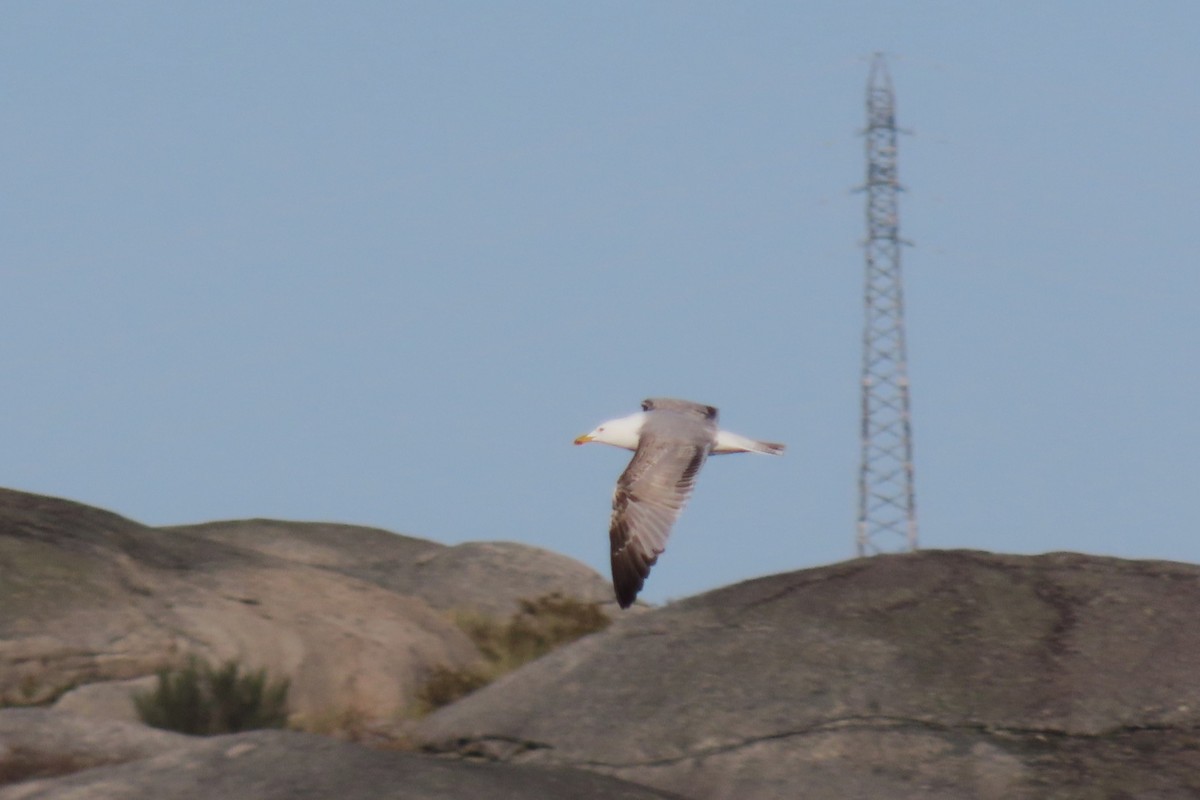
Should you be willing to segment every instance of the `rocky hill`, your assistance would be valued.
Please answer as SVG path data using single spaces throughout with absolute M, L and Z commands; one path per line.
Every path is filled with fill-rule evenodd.
M 0 490 L 0 800 L 134 797 L 315 798 L 728 798 L 1192 798 L 1200 796 L 1200 566 L 1064 554 L 1024 557 L 944 550 L 878 557 L 756 579 L 638 614 L 621 613 L 613 627 L 549 654 L 387 739 L 388 727 L 372 729 L 371 747 L 295 731 L 265 731 L 200 739 L 150 729 L 130 720 L 129 683 L 188 653 L 241 661 L 292 679 L 295 720 L 310 729 L 335 728 L 345 715 L 388 720 L 406 712 L 415 688 L 435 666 L 466 667 L 479 655 L 445 611 L 504 615 L 524 599 L 556 592 L 611 604 L 608 581 L 569 559 L 516 544 L 444 545 L 361 527 L 257 520 L 157 529 L 68 501 Z
M 233 659 L 292 680 L 291 703 L 296 722 L 306 727 L 333 727 L 346 718 L 388 719 L 404 712 L 433 667 L 465 668 L 477 660 L 478 651 L 444 612 L 451 609 L 501 615 L 512 613 L 520 599 L 558 591 L 584 600 L 611 600 L 606 581 L 586 566 L 549 552 L 513 543 L 476 543 L 452 547 L 383 531 L 353 526 L 256 520 L 154 529 L 102 510 L 59 499 L 0 489 L 0 705 L 48 703 L 80 685 L 62 701 L 69 707 L 112 713 L 118 706 L 131 716 L 126 679 L 137 679 L 193 653 L 215 662 Z
M 701 595 L 631 619 L 546 657 L 424 720 L 420 731 L 430 748 L 514 763 L 583 767 L 700 800 L 774 798 L 1196 798 L 1200 787 L 1200 567 L 1175 563 L 1126 561 L 1072 554 L 1019 557 L 974 552 L 932 551 L 860 560 L 755 580 Z

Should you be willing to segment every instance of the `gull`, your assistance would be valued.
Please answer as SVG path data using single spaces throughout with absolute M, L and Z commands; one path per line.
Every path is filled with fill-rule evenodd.
M 633 458 L 618 479 L 613 497 L 610 530 L 612 578 L 617 601 L 622 609 L 632 605 L 652 567 L 663 552 L 671 529 L 692 493 L 697 475 L 709 454 L 749 452 L 782 456 L 784 445 L 752 439 L 719 429 L 717 407 L 671 398 L 651 398 L 643 401 L 641 412 L 602 423 L 591 432 L 575 438 L 574 444 L 602 443 L 634 451 Z

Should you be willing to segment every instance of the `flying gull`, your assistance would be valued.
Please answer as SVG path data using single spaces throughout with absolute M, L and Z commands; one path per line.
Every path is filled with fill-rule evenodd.
M 591 432 L 574 439 L 575 445 L 596 442 L 632 450 L 636 453 L 616 483 L 610 529 L 612 579 L 619 606 L 627 609 L 634 601 L 658 556 L 663 552 L 672 527 L 692 493 L 696 476 L 709 454 L 751 452 L 782 456 L 784 445 L 750 439 L 718 428 L 718 408 L 677 399 L 651 398 L 643 401 L 641 412 L 602 423 Z

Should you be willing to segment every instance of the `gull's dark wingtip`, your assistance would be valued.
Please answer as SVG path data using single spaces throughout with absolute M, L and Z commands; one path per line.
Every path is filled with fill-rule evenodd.
M 648 576 L 651 568 L 657 562 L 657 556 L 647 558 L 633 542 L 626 541 L 622 545 L 615 539 L 611 557 L 612 581 L 617 602 L 622 609 L 626 609 L 634 603 Z
M 612 579 L 615 595 L 620 608 L 625 609 L 631 606 L 635 601 L 638 594 L 644 585 L 644 577 L 637 568 L 632 559 L 627 557 L 626 553 L 614 553 L 612 559 Z

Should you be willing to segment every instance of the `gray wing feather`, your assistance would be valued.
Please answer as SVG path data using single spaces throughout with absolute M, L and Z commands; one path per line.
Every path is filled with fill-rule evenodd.
M 630 463 L 618 480 L 613 499 L 613 511 L 610 527 L 611 555 L 614 587 L 621 608 L 632 604 L 659 555 L 663 552 L 672 527 L 693 491 L 696 477 L 711 449 L 717 427 L 711 418 L 700 419 L 675 413 L 661 413 L 649 418 L 643 428 L 638 449 Z

